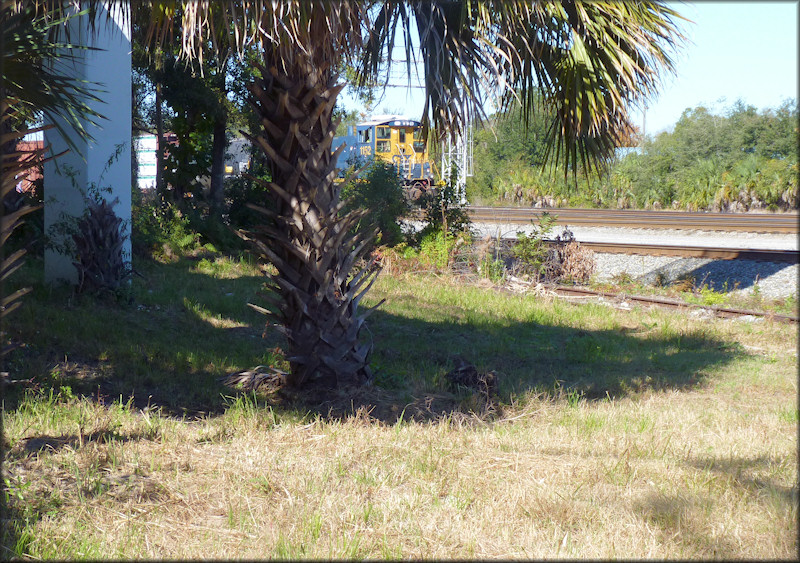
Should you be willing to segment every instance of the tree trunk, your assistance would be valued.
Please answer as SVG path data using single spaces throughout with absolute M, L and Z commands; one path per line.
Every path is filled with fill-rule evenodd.
M 165 154 L 162 108 L 161 84 L 156 81 L 155 88 L 155 116 L 157 137 L 156 154 L 156 190 L 159 195 L 165 197 L 164 167 L 164 152 Z
M 190 175 L 196 169 L 190 166 L 190 160 L 193 155 L 191 148 L 191 135 L 194 131 L 197 118 L 198 110 L 190 105 L 185 111 L 185 120 L 186 126 L 178 138 L 178 145 L 175 149 L 177 154 L 176 173 L 172 175 L 174 180 L 173 190 L 172 190 L 175 203 L 181 208 L 186 204 L 185 199 L 187 188 L 191 188 L 196 176 Z
M 263 182 L 273 197 L 263 206 L 251 206 L 266 215 L 270 221 L 243 235 L 277 268 L 278 274 L 272 277 L 277 300 L 264 296 L 277 310 L 256 309 L 275 316 L 288 340 L 288 354 L 291 370 L 286 383 L 296 387 L 317 386 L 329 387 L 365 384 L 373 378 L 367 362 L 373 344 L 359 340 L 365 319 L 374 308 L 361 315 L 357 313 L 358 303 L 375 280 L 379 267 L 372 260 L 352 275 L 374 233 L 352 235 L 353 228 L 362 211 L 340 215 L 339 188 L 334 181 L 339 150 L 332 154 L 331 145 L 337 124 L 332 117 L 336 97 L 344 86 L 338 84 L 330 62 L 315 54 L 297 51 L 291 61 L 272 61 L 265 49 L 262 76 L 251 88 L 254 106 L 261 118 L 263 133 L 249 139 L 264 152 L 271 165 L 272 182 Z
M 226 131 L 227 122 L 224 113 L 220 112 L 215 118 L 213 128 L 212 161 L 210 182 L 209 197 L 212 209 L 219 215 L 223 203 L 225 155 L 225 151 L 227 146 Z

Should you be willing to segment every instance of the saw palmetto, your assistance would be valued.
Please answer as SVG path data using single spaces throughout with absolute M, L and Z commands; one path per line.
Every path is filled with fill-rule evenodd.
M 87 199 L 87 212 L 77 221 L 77 231 L 71 235 L 75 246 L 76 259 L 73 263 L 78 273 L 78 291 L 99 292 L 112 292 L 118 289 L 130 274 L 130 268 L 123 255 L 123 245 L 126 238 L 122 231 L 123 220 L 112 210 L 117 201 Z

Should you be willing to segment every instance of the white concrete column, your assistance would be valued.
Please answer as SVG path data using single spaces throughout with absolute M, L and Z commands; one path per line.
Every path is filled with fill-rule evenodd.
M 98 10 L 95 31 L 90 33 L 88 15 L 71 20 L 70 43 L 89 46 L 99 50 L 74 49 L 71 53 L 77 60 L 69 65 L 79 79 L 87 81 L 102 91 L 96 93 L 102 102 L 90 101 L 91 107 L 107 119 L 97 119 L 97 126 L 85 121 L 84 126 L 93 137 L 93 141 L 80 140 L 75 133 L 70 136 L 79 148 L 44 166 L 44 220 L 45 232 L 49 232 L 52 225 L 62 220 L 64 214 L 78 217 L 85 211 L 84 194 L 88 195 L 91 186 L 101 189 L 101 196 L 110 201 L 119 200 L 113 209 L 122 220 L 127 238 L 123 251 L 126 259 L 131 260 L 130 230 L 132 178 L 131 171 L 131 39 L 129 9 L 127 5 L 116 5 L 110 13 L 102 3 Z M 45 251 L 45 282 L 61 280 L 77 284 L 77 273 L 71 258 L 50 249 Z M 69 147 L 54 127 L 45 132 L 45 145 L 52 145 L 52 154 L 57 154 Z

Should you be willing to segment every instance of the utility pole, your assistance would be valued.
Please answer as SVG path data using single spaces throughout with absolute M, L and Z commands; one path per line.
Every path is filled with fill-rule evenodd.
M 644 147 L 643 146 L 645 141 L 646 135 L 646 115 L 647 107 L 646 103 L 643 107 L 642 126 L 642 133 L 641 135 L 640 146 Z

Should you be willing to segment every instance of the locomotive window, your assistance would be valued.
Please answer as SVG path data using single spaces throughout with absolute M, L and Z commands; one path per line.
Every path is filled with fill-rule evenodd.
M 404 144 L 406 143 L 406 130 L 404 129 L 399 129 L 398 132 L 398 137 L 399 143 Z
M 365 129 L 360 131 L 359 132 L 360 142 L 362 143 L 366 143 L 370 141 L 370 129 Z
M 387 140 L 378 140 L 380 141 L 376 141 L 376 152 L 389 152 L 390 150 L 390 142 Z
M 414 151 L 417 152 L 424 152 L 425 150 L 425 142 L 423 141 L 414 141 L 413 145 L 414 147 Z
M 377 127 L 376 130 L 376 137 L 386 139 L 390 138 L 390 134 L 391 130 L 390 127 L 384 127 Z

